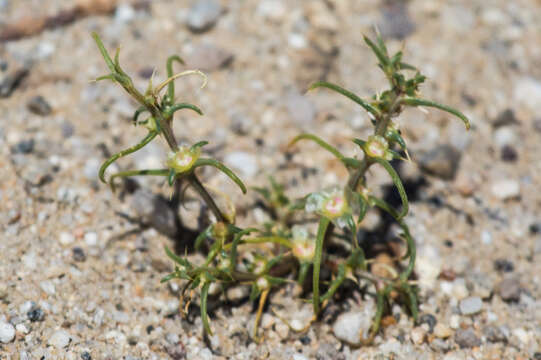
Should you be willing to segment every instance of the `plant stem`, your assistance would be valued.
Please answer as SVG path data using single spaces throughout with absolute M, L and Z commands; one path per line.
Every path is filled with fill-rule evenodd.
M 200 181 L 195 174 L 192 174 L 187 177 L 189 184 L 193 186 L 194 189 L 198 192 L 217 219 L 217 221 L 221 222 L 230 223 L 230 221 L 224 215 L 215 202 L 204 186 Z

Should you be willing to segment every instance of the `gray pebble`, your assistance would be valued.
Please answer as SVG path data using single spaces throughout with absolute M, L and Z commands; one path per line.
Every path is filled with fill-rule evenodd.
M 81 247 L 76 247 L 72 248 L 72 257 L 74 261 L 78 262 L 82 262 L 86 261 L 86 255 L 84 251 Z
M 72 339 L 70 334 L 64 330 L 58 330 L 48 339 L 48 344 L 60 349 L 64 348 L 68 346 Z
M 192 6 L 189 11 L 186 23 L 188 27 L 191 31 L 195 33 L 199 33 L 204 32 L 212 28 L 218 20 L 219 17 L 222 12 L 221 6 L 219 2 L 215 0 L 197 0 Z
M 9 97 L 12 93 L 20 84 L 25 77 L 29 74 L 29 70 L 27 68 L 23 68 L 14 71 L 3 78 L 0 82 L 0 98 L 5 98 Z
M 136 15 L 136 12 L 134 8 L 128 4 L 119 4 L 116 9 L 115 14 L 114 21 L 120 24 L 125 24 L 130 22 L 134 20 Z
M 52 111 L 52 109 L 48 102 L 47 102 L 43 96 L 39 95 L 34 97 L 33 97 L 28 101 L 27 106 L 28 110 L 37 115 L 44 116 L 50 115 Z
M 189 67 L 193 67 L 208 72 L 218 70 L 229 66 L 233 60 L 233 54 L 227 50 L 210 43 L 202 43 L 195 46 L 192 53 L 187 59 L 187 63 Z
M 179 336 L 175 333 L 169 333 L 167 334 L 166 334 L 165 338 L 168 343 L 173 345 L 178 343 L 180 340 Z
M 461 155 L 455 148 L 449 145 L 439 145 L 423 155 L 420 159 L 420 166 L 423 171 L 431 175 L 436 176 L 445 180 L 451 180 L 454 178 L 457 171 Z
M 460 301 L 459 307 L 462 314 L 465 315 L 472 315 L 477 313 L 481 311 L 482 309 L 483 304 L 482 300 L 478 297 L 474 296 L 476 297 L 469 297 L 464 299 Z
M 333 334 L 339 339 L 351 343 L 358 343 L 360 338 L 361 332 L 365 338 L 372 324 L 372 317 L 370 313 L 366 311 L 355 311 L 341 314 L 336 320 L 333 325 Z
M 26 139 L 20 141 L 11 148 L 12 153 L 29 154 L 33 152 L 34 151 L 35 143 L 34 139 Z
M 396 1 L 390 1 L 385 3 L 381 10 L 382 19 L 378 26 L 383 37 L 387 37 L 402 40 L 404 39 L 415 31 L 415 25 L 409 15 L 408 9 L 408 5 L 406 2 Z
M 231 123 L 230 127 L 233 132 L 238 135 L 247 135 L 250 131 L 250 129 L 254 121 L 242 113 L 235 112 L 231 117 Z
M 486 337 L 487 341 L 494 343 L 499 342 L 506 342 L 507 338 L 506 331 L 503 331 L 502 327 L 492 326 L 486 326 L 483 330 L 483 335 Z
M 520 297 L 521 290 L 520 283 L 516 277 L 510 277 L 503 280 L 498 286 L 498 293 L 503 300 L 507 302 L 514 302 L 519 301 Z
M 436 338 L 430 343 L 430 347 L 435 351 L 442 352 L 446 352 L 450 350 L 451 349 L 451 345 L 450 342 L 442 339 Z
M 513 109 L 508 108 L 503 111 L 497 115 L 495 119 L 493 120 L 492 125 L 494 128 L 498 128 L 504 126 L 514 125 L 519 123 L 515 116 Z
M 254 155 L 246 152 L 242 152 L 238 151 L 229 153 L 224 159 L 226 166 L 230 166 L 235 169 L 240 171 L 242 176 L 246 178 L 250 178 L 254 176 L 258 173 L 258 167 L 257 160 Z
M 288 111 L 289 115 L 294 122 L 299 128 L 304 129 L 308 128 L 313 125 L 316 114 L 316 109 L 314 103 L 307 97 L 297 92 L 297 91 L 292 90 L 287 93 L 285 104 Z
M 469 348 L 476 347 L 481 345 L 481 341 L 476 335 L 474 331 L 470 328 L 466 329 L 458 329 L 455 335 L 455 342 L 462 348 Z
M 15 329 L 13 325 L 9 323 L 1 321 L 0 322 L 0 342 L 3 343 L 8 343 L 12 341 L 15 337 Z

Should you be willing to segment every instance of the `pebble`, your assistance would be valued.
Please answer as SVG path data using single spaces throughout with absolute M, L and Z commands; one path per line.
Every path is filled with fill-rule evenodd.
M 31 331 L 29 327 L 23 323 L 20 323 L 15 326 L 16 332 L 26 335 L 27 334 Z
M 45 315 L 44 311 L 40 308 L 36 306 L 37 307 L 34 307 L 26 313 L 26 314 L 28 318 L 31 322 L 42 321 L 44 320 Z
M 506 332 L 508 333 L 508 331 L 504 331 L 501 327 L 493 326 L 486 326 L 483 330 L 483 335 L 486 337 L 487 341 L 494 343 L 501 342 L 506 342 L 507 340 Z
M 330 10 L 325 2 L 319 2 L 308 2 L 306 8 L 306 16 L 309 22 L 315 29 L 322 30 L 330 32 L 337 32 L 339 24 L 338 20 L 331 9 Z
M 221 69 L 227 67 L 232 63 L 234 56 L 230 51 L 210 43 L 201 43 L 194 46 L 193 51 L 187 58 L 187 62 L 188 66 L 209 72 Z
M 231 123 L 230 127 L 233 132 L 238 135 L 247 135 L 250 131 L 251 128 L 254 123 L 254 121 L 253 120 L 242 113 L 236 112 L 231 117 Z
M 411 339 L 414 344 L 419 345 L 423 343 L 425 338 L 426 332 L 422 327 L 417 327 L 412 330 L 411 331 L 410 335 Z
M 83 351 L 80 356 L 82 360 L 92 360 L 90 353 L 87 351 Z
M 463 315 L 473 315 L 478 313 L 482 310 L 483 304 L 483 303 L 480 297 L 475 296 L 473 297 L 469 297 L 464 299 L 460 301 L 459 306 L 460 310 Z
M 27 107 L 29 111 L 37 115 L 43 116 L 47 116 L 51 114 L 52 110 L 51 106 L 49 104 L 43 96 L 39 95 L 38 96 L 32 97 L 27 103 Z
M 519 123 L 517 119 L 516 118 L 515 113 L 512 109 L 508 108 L 498 114 L 494 120 L 493 119 L 492 125 L 494 128 L 498 128 L 504 126 L 506 126 L 515 125 Z
M 514 270 L 514 266 L 513 262 L 506 259 L 496 259 L 494 262 L 494 269 L 500 272 L 513 272 Z
M 517 278 L 513 277 L 509 277 L 500 282 L 498 286 L 498 294 L 504 301 L 509 302 L 515 302 L 519 301 L 520 297 L 521 290 L 520 283 Z
M 98 173 L 102 162 L 99 159 L 95 158 L 90 158 L 85 161 L 84 169 L 83 167 L 83 173 L 86 178 L 91 181 L 95 181 L 98 180 Z
M 248 178 L 252 178 L 257 174 L 259 170 L 256 157 L 250 153 L 237 151 L 238 152 L 232 152 L 226 155 L 224 159 L 225 166 L 229 166 L 241 172 L 241 177 Z
M 466 329 L 458 329 L 455 335 L 455 342 L 462 348 L 469 348 L 476 347 L 481 345 L 481 341 L 477 336 L 474 331 L 470 328 Z
M 264 0 L 260 1 L 257 8 L 256 14 L 266 19 L 271 21 L 278 22 L 282 20 L 286 14 L 287 10 L 282 0 Z
M 518 103 L 526 106 L 535 111 L 538 107 L 541 102 L 541 83 L 533 78 L 529 77 L 524 77 L 519 79 L 516 83 L 514 87 L 514 98 Z
M 518 154 L 514 147 L 513 147 L 509 145 L 505 145 L 501 150 L 501 159 L 506 162 L 515 162 L 518 158 Z
M 54 332 L 52 336 L 48 339 L 48 344 L 60 349 L 64 348 L 68 346 L 72 339 L 70 334 L 67 331 L 63 330 L 59 330 L 55 332 Z
M 21 83 L 24 78 L 29 74 L 29 69 L 25 68 L 15 70 L 2 78 L 0 81 L 0 98 L 6 98 L 10 96 L 13 92 Z
M 422 314 L 419 318 L 418 322 L 419 324 L 423 324 L 425 323 L 428 325 L 430 333 L 431 332 L 435 331 L 434 330 L 435 325 L 437 324 L 437 320 L 435 316 L 431 314 L 427 313 L 428 314 Z
M 448 338 L 448 337 L 452 336 L 453 332 L 450 328 L 450 327 L 442 323 L 438 323 L 434 328 L 434 334 L 437 338 L 444 339 Z
M 178 335 L 175 333 L 167 333 L 165 337 L 165 338 L 168 343 L 173 345 L 179 343 L 180 339 Z
M 12 153 L 29 154 L 33 152 L 34 151 L 35 143 L 34 139 L 26 139 L 20 141 L 12 147 Z
M 91 247 L 94 246 L 96 246 L 98 242 L 98 236 L 96 232 L 88 232 L 84 234 L 84 240 L 85 244 Z
M 75 238 L 71 233 L 67 232 L 61 232 L 58 239 L 61 244 L 65 246 L 72 244 L 75 240 Z
M 136 11 L 133 7 L 126 3 L 120 3 L 117 7 L 115 12 L 114 19 L 116 23 L 121 24 L 126 24 L 134 20 L 136 15 Z
M 313 125 L 316 114 L 316 109 L 314 103 L 307 97 L 302 95 L 296 91 L 291 90 L 287 94 L 285 100 L 285 104 L 288 111 L 290 117 L 297 126 L 301 129 L 306 129 Z
M 510 126 L 503 126 L 495 130 L 493 134 L 493 139 L 494 143 L 499 147 L 497 148 L 502 148 L 507 145 L 517 144 L 517 136 L 515 130 Z
M 50 295 L 54 295 L 56 291 L 55 290 L 55 286 L 51 281 L 48 280 L 40 282 L 40 287 L 46 294 Z
M 491 191 L 493 195 L 497 198 L 501 200 L 505 200 L 509 199 L 516 198 L 520 195 L 520 185 L 518 181 L 511 179 L 503 179 L 494 181 L 491 186 Z
M 222 12 L 221 4 L 216 0 L 198 0 L 193 4 L 188 13 L 186 24 L 191 31 L 195 33 L 201 33 L 206 31 L 210 29 L 215 25 L 219 18 Z
M 387 2 L 381 8 L 381 20 L 379 24 L 379 28 L 382 36 L 399 40 L 403 40 L 415 31 L 415 25 L 410 16 L 408 10 L 408 4 L 405 2 L 396 2 L 393 1 Z
M 0 342 L 3 343 L 8 343 L 12 341 L 15 337 L 15 328 L 11 324 L 6 322 L 0 321 Z
M 421 156 L 419 163 L 422 170 L 429 174 L 445 180 L 451 180 L 454 178 L 457 171 L 461 155 L 455 148 L 449 145 L 440 145 Z
M 358 343 L 362 332 L 363 337 L 366 337 L 371 325 L 372 319 L 369 312 L 363 309 L 363 311 L 356 311 L 344 313 L 337 318 L 332 327 L 334 335 L 340 340 L 352 343 Z M 371 308 L 368 305 L 367 308 Z
M 444 353 L 448 352 L 451 348 L 451 344 L 449 342 L 442 339 L 436 338 L 430 343 L 430 347 L 435 351 L 441 352 Z
M 74 261 L 78 262 L 82 262 L 86 261 L 86 255 L 84 251 L 81 247 L 76 247 L 72 248 L 72 257 Z
M 449 320 L 449 325 L 451 328 L 456 330 L 457 329 L 460 327 L 460 316 L 455 314 L 451 316 Z
M 276 332 L 281 339 L 287 339 L 289 335 L 289 327 L 285 324 L 282 322 L 280 322 L 276 324 L 275 329 Z

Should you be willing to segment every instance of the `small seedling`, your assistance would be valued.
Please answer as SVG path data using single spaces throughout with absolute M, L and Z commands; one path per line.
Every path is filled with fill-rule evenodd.
M 416 68 L 402 61 L 402 51 L 390 55 L 382 39 L 378 36 L 375 42 L 364 36 L 365 42 L 377 57 L 379 64 L 389 83 L 389 88 L 366 100 L 339 86 L 328 82 L 315 82 L 309 89 L 326 88 L 339 93 L 361 106 L 370 116 L 375 131 L 366 139 L 353 139 L 352 144 L 360 149 L 363 158 L 347 157 L 336 148 L 314 134 L 302 134 L 291 140 L 290 147 L 302 140 L 313 141 L 340 161 L 348 169 L 349 177 L 334 186 L 311 193 L 300 199 L 293 200 L 288 197 L 283 186 L 271 178 L 270 187 L 254 187 L 263 198 L 272 220 L 268 223 L 242 229 L 235 225 L 235 217 L 219 208 L 215 199 L 198 178 L 195 170 L 202 166 L 212 166 L 223 172 L 246 193 L 246 187 L 235 173 L 215 159 L 201 157 L 203 148 L 207 141 L 201 141 L 189 146 L 179 146 L 171 126 L 175 112 L 186 108 L 201 115 L 202 111 L 195 105 L 176 102 L 174 81 L 183 76 L 194 74 L 201 76 L 206 83 L 206 76 L 197 70 L 173 73 L 173 62 L 184 64 L 181 58 L 172 55 L 167 61 L 167 80 L 155 87 L 150 80 L 147 90 L 143 94 L 135 88 L 131 79 L 120 67 L 118 49 L 113 61 L 98 36 L 92 34 L 111 73 L 96 80 L 109 79 L 121 85 L 140 105 L 133 117 L 134 124 L 144 126 L 149 132 L 139 143 L 112 156 L 100 167 L 99 176 L 104 183 L 107 167 L 123 157 L 141 149 L 160 135 L 165 139 L 170 151 L 162 169 L 120 171 L 110 176 L 108 181 L 114 192 L 116 178 L 145 175 L 163 176 L 171 186 L 185 181 L 199 194 L 212 213 L 211 225 L 202 231 L 195 241 L 194 248 L 203 252 L 206 258 L 202 264 L 196 264 L 166 248 L 166 253 L 176 264 L 174 271 L 161 280 L 181 279 L 186 282 L 181 297 L 190 289 L 185 309 L 199 288 L 201 316 L 205 333 L 212 333 L 207 311 L 210 286 L 215 283 L 226 289 L 232 286 L 247 285 L 251 287 L 250 300 L 258 302 L 253 338 L 259 341 L 258 324 L 270 292 L 286 283 L 296 282 L 305 286 L 311 269 L 311 301 L 315 321 L 345 282 L 349 281 L 361 288 L 375 288 L 376 310 L 368 337 L 361 335 L 356 345 L 369 344 L 379 331 L 382 318 L 390 303 L 397 301 L 405 306 L 415 320 L 418 313 L 418 297 L 415 282 L 411 279 L 415 264 L 416 250 L 415 243 L 404 220 L 409 208 L 407 195 L 399 175 L 391 164 L 392 160 L 409 160 L 407 145 L 401 134 L 397 118 L 406 107 L 432 107 L 448 112 L 462 120 L 468 130 L 471 124 L 462 113 L 450 107 L 422 98 L 418 89 L 426 79 Z M 367 259 L 357 235 L 366 213 L 372 208 L 377 208 L 391 216 L 403 231 L 399 236 L 405 243 L 407 251 L 396 259 L 396 269 L 389 266 L 388 277 L 372 273 L 373 259 Z M 373 166 L 380 166 L 387 172 L 401 199 L 401 208 L 395 208 L 371 192 L 367 182 L 367 172 Z M 316 234 L 311 233 L 309 226 L 298 225 L 298 219 L 309 219 L 309 214 L 316 214 L 318 221 Z M 321 281 L 321 268 L 326 268 L 332 276 L 330 281 Z M 328 250 L 333 244 L 344 248 L 342 256 Z M 143 120 L 138 119 L 146 112 L 149 116 Z M 161 91 L 166 88 L 167 92 L 161 96 Z

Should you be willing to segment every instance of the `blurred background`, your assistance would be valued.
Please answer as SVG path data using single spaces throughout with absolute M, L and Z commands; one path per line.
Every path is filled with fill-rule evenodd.
M 0 282 L 0 321 L 27 325 L 0 345 L 0 352 L 35 358 L 65 355 L 74 358 L 84 353 L 97 359 L 130 356 L 145 358 L 269 358 L 304 358 L 333 359 L 396 354 L 428 358 L 540 358 L 541 318 L 541 156 L 541 4 L 538 0 L 448 1 L 397 0 L 227 1 L 0 0 Z M 161 246 L 182 235 L 175 212 L 166 201 L 171 192 L 160 179 L 142 178 L 126 183 L 118 195 L 96 179 L 99 166 L 108 155 L 138 142 L 147 132 L 130 124 L 136 104 L 111 82 L 91 82 L 108 71 L 89 33 L 96 30 L 110 51 L 120 46 L 120 64 L 142 90 L 155 70 L 155 84 L 165 79 L 165 60 L 176 53 L 187 61 L 179 70 L 198 68 L 210 78 L 203 90 L 198 76 L 177 80 L 177 98 L 200 106 L 203 117 L 188 112 L 176 115 L 175 132 L 181 142 L 211 141 L 206 150 L 236 170 L 249 186 L 262 185 L 270 174 L 286 185 L 287 192 L 294 197 L 343 180 L 347 174 L 339 163 L 309 143 L 286 150 L 288 141 L 303 130 L 318 134 L 348 155 L 360 155 L 349 139 L 366 137 L 373 131 L 367 114 L 348 99 L 323 89 L 305 93 L 311 81 L 330 80 L 366 98 L 386 88 L 385 80 L 361 35 L 373 36 L 377 26 L 392 53 L 403 49 L 405 61 L 418 67 L 428 78 L 422 89 L 423 97 L 453 106 L 469 116 L 474 126 L 467 133 L 459 120 L 439 111 L 406 110 L 399 121 L 414 163 L 399 165 L 413 205 L 408 221 L 418 246 L 417 272 L 422 296 L 421 310 L 430 326 L 409 323 L 405 314 L 379 336 L 375 346 L 362 352 L 341 345 L 336 317 L 327 319 L 303 337 L 290 333 L 276 317 L 267 313 L 266 343 L 256 349 L 243 335 L 253 316 L 249 304 L 215 311 L 213 326 L 218 330 L 211 352 L 200 337 L 200 318 L 189 323 L 178 316 L 178 288 L 159 285 L 158 279 L 170 269 Z M 257 206 L 255 194 L 242 197 L 227 179 L 205 171 L 205 181 L 238 201 L 239 224 L 264 223 L 266 214 Z M 161 167 L 167 149 L 157 141 L 135 155 L 121 160 L 116 169 Z M 183 224 L 195 231 L 201 206 L 194 196 L 180 211 Z M 384 173 L 374 170 L 370 178 L 374 192 L 390 182 Z M 340 309 L 350 315 L 362 307 L 359 300 L 346 302 Z M 30 321 L 23 315 L 38 307 L 45 315 L 40 321 Z M 367 232 L 377 228 L 380 220 L 375 213 L 365 221 Z M 434 333 L 435 323 L 445 327 L 439 335 Z M 270 301 L 280 304 L 280 294 Z

